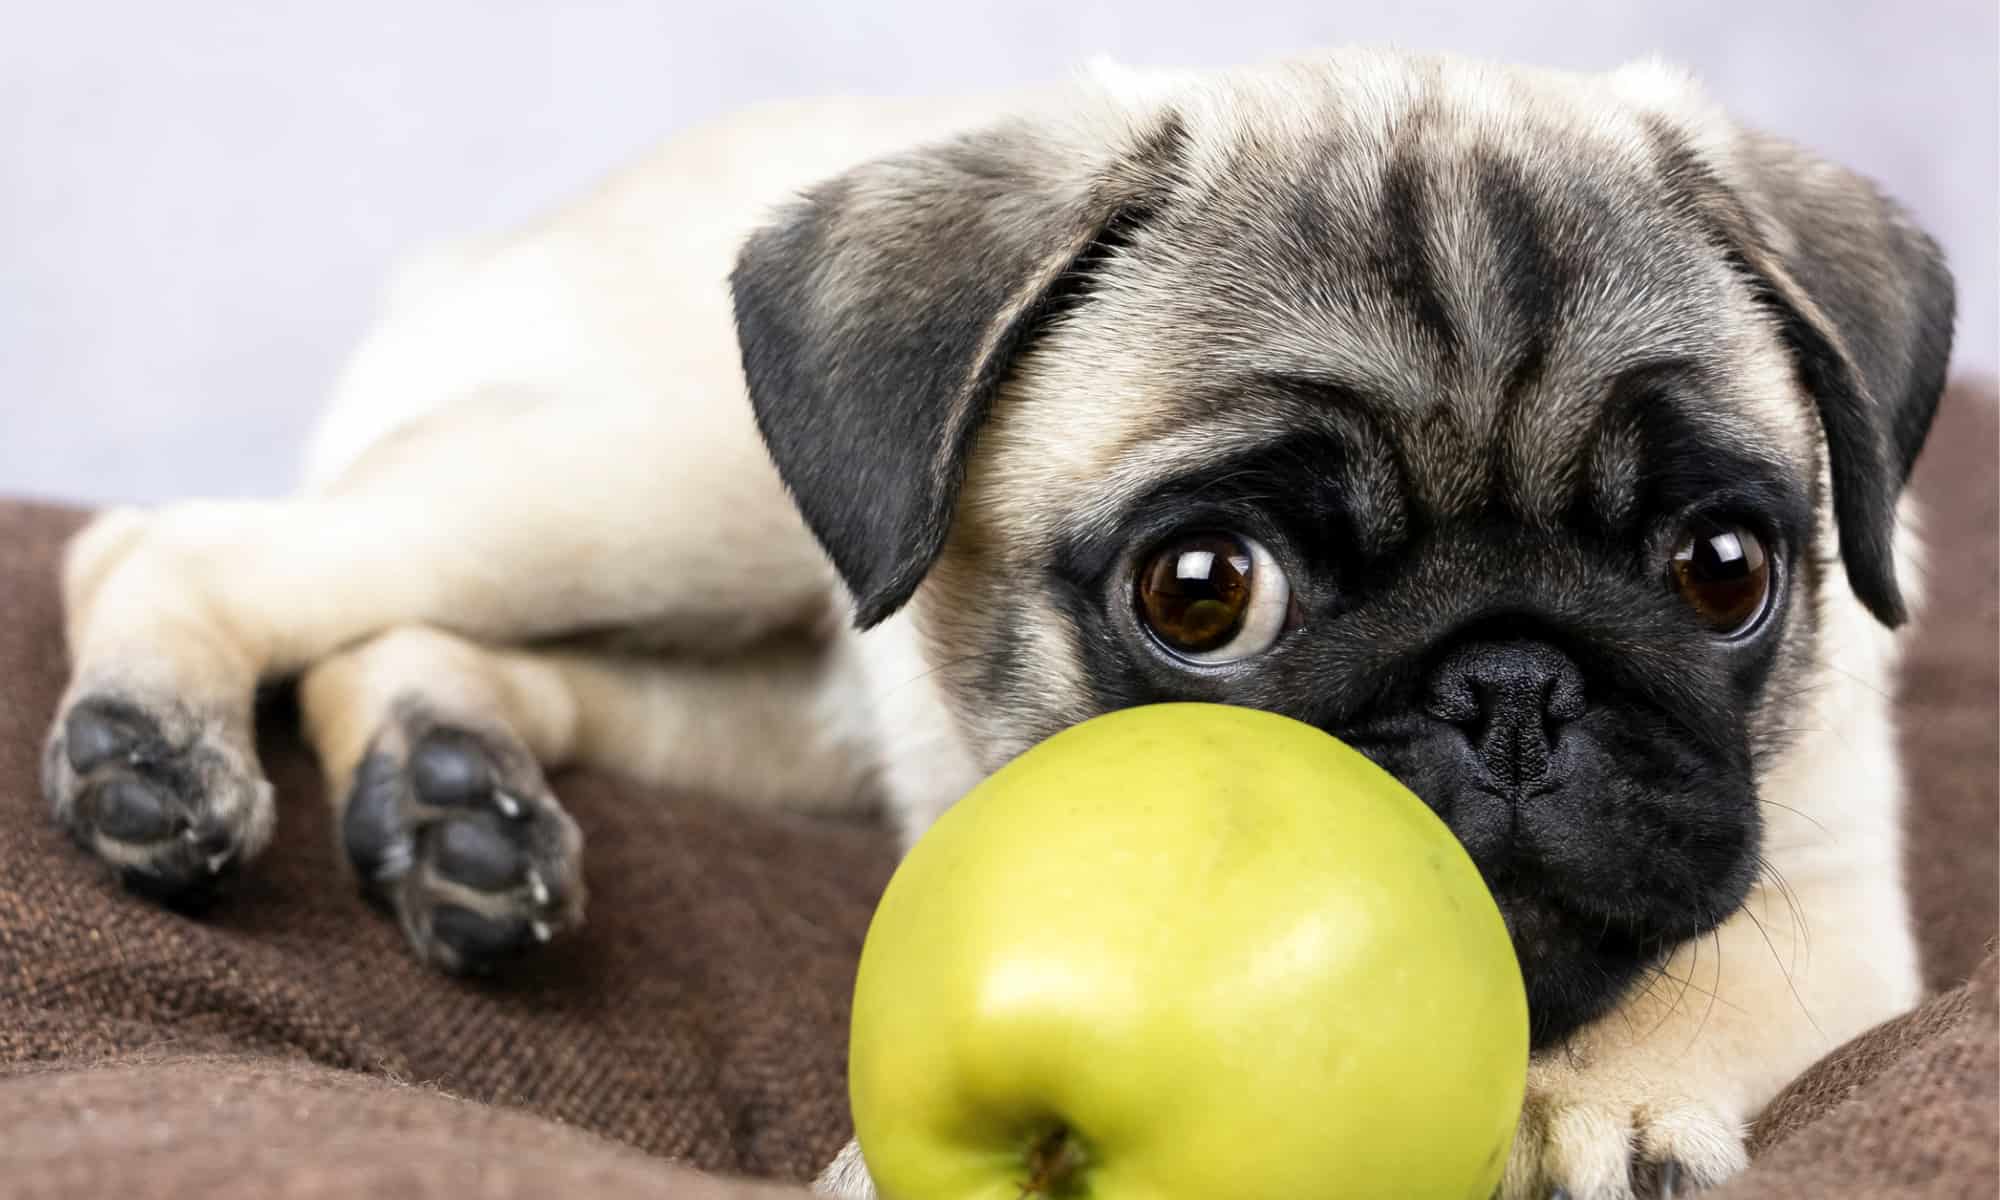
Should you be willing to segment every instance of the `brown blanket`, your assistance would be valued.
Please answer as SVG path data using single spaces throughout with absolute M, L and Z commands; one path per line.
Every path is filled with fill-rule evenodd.
M 175 915 L 125 895 L 51 827 L 35 789 L 37 748 L 64 678 L 52 565 L 78 514 L 18 504 L 0 508 L 0 923 L 0 1196 L 603 1196 L 711 1198 L 799 1195 L 794 1189 L 726 1183 L 703 1172 L 804 1180 L 845 1140 L 844 1026 L 852 969 L 872 903 L 893 862 L 880 831 L 729 810 L 711 798 L 661 793 L 578 772 L 554 781 L 590 841 L 591 924 L 524 975 L 485 985 L 446 980 L 409 959 L 393 926 L 369 911 L 337 871 L 315 769 L 278 710 L 260 751 L 280 794 L 280 838 L 228 899 L 199 920 Z M 1955 390 L 1918 472 L 1931 510 L 1930 612 L 1916 632 L 1902 704 L 1913 795 L 1910 870 L 1934 999 L 1921 1011 L 1851 1043 L 1796 1083 L 1759 1123 L 1753 1171 L 1721 1192 L 1728 1197 L 1993 1196 L 2000 1169 L 2000 1030 L 1991 948 L 2000 907 L 1996 794 L 1996 629 L 1996 430 L 1990 385 Z

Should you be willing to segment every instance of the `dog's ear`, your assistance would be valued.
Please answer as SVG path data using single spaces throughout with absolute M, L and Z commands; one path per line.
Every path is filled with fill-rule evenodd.
M 1893 553 L 1897 502 L 1930 427 L 1945 381 L 1953 333 L 1954 285 L 1935 243 L 1869 181 L 1772 136 L 1742 132 L 1721 153 L 1697 154 L 1686 137 L 1654 126 L 1668 183 L 1698 208 L 1724 252 L 1752 284 L 1781 331 L 1802 382 L 1815 401 L 1827 447 L 1841 555 L 1853 591 L 1884 624 L 1894 627 L 1907 618 Z
M 866 629 L 907 602 L 944 546 L 972 442 L 1010 365 L 1046 315 L 1078 297 L 1094 264 L 1130 230 L 1179 152 L 1180 126 L 1164 109 L 1143 121 L 1114 121 L 1100 134 L 1073 123 L 1021 121 L 858 167 L 808 192 L 745 243 L 731 278 L 740 348 L 755 416 L 782 480 L 855 599 L 857 624 Z
M 1929 431 L 1944 386 L 1953 336 L 1955 289 L 1937 245 L 1869 181 L 1819 160 L 1780 139 L 1751 135 L 1743 141 L 1753 182 L 1752 212 L 1769 214 L 1768 228 L 1748 241 L 1745 258 L 1778 319 L 1804 382 L 1817 402 L 1827 444 L 1842 558 L 1855 593 L 1882 622 L 1895 627 L 1907 617 L 1892 554 L 1897 501 Z

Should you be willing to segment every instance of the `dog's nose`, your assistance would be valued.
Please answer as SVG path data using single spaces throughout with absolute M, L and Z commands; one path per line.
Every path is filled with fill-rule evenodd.
M 1565 654 L 1544 642 L 1525 640 L 1472 642 L 1454 648 L 1436 667 L 1429 678 L 1425 707 L 1432 716 L 1459 726 L 1496 782 L 1512 785 L 1532 784 L 1546 776 L 1559 727 L 1581 716 L 1585 707 L 1582 674 Z

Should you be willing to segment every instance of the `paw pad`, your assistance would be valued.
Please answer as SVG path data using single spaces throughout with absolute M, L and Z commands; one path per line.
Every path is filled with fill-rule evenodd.
M 222 720 L 202 720 L 177 705 L 148 703 L 111 695 L 88 695 L 69 706 L 52 732 L 43 764 L 43 785 L 55 816 L 79 844 L 117 868 L 119 876 L 133 890 L 167 903 L 200 904 L 267 840 L 274 817 L 270 789 L 258 769 L 245 732 Z
M 552 938 L 581 919 L 580 833 L 547 789 L 527 751 L 501 736 L 433 725 L 410 731 L 408 717 L 383 732 L 357 772 L 342 824 L 342 838 L 352 865 L 372 895 L 395 911 L 418 954 L 453 971 L 485 971 Z

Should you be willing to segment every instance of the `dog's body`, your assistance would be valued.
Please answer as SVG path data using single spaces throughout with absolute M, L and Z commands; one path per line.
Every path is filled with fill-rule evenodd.
M 540 771 L 579 760 L 765 805 L 884 806 L 911 839 L 977 779 L 1038 738 L 1109 707 L 1184 696 L 1284 710 L 1351 738 L 1439 808 L 1488 874 L 1523 954 L 1539 1046 L 1507 1195 L 1620 1196 L 1669 1176 L 1710 1183 L 1742 1165 L 1742 1123 L 1821 1052 L 1915 1001 L 1918 977 L 1899 878 L 1899 786 L 1887 707 L 1902 600 L 1890 545 L 1899 491 L 1935 404 L 1950 334 L 1950 286 L 1928 243 L 1860 181 L 1730 126 L 1675 75 L 1650 67 L 1586 79 L 1358 52 L 1207 78 L 1105 71 L 1087 88 L 957 105 L 848 103 L 769 109 L 684 139 L 560 217 L 521 234 L 453 249 L 410 273 L 341 384 L 298 499 L 107 515 L 77 540 L 65 579 L 76 677 L 50 742 L 45 781 L 60 820 L 138 884 L 181 896 L 262 847 L 272 808 L 250 745 L 256 683 L 296 673 L 348 860 L 429 959 L 466 970 L 532 947 L 582 918 L 581 841 Z M 837 1185 L 866 1191 L 851 1154 Z

